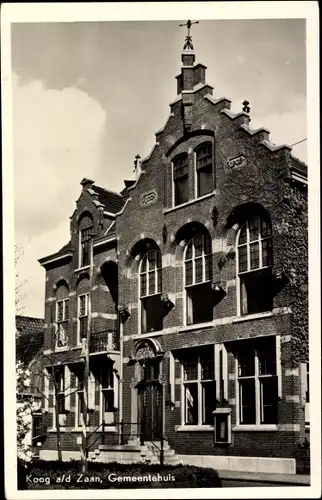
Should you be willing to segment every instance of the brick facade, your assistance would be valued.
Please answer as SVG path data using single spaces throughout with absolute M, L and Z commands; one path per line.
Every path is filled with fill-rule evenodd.
M 108 345 L 91 354 L 92 371 L 99 372 L 108 358 L 114 363 L 114 389 L 117 399 L 106 437 L 109 443 L 118 442 L 118 424 L 121 418 L 129 425 L 140 420 L 145 399 L 141 392 L 144 367 L 150 365 L 137 355 L 141 348 L 160 361 L 158 377 L 162 395 L 163 419 L 163 433 L 177 454 L 265 457 L 294 457 L 299 442 L 305 434 L 303 387 L 303 374 L 298 363 L 293 363 L 292 314 L 293 298 L 288 270 L 290 266 L 285 257 L 289 242 L 283 231 L 285 224 L 285 197 L 296 190 L 305 200 L 307 171 L 306 165 L 292 157 L 290 147 L 272 145 L 267 129 L 251 130 L 249 113 L 232 114 L 228 98 L 213 98 L 213 88 L 205 83 L 205 65 L 194 65 L 194 53 L 188 50 L 182 54 L 182 72 L 178 78 L 178 95 L 170 106 L 171 114 L 164 127 L 156 133 L 156 142 L 148 158 L 137 162 L 137 181 L 126 181 L 126 187 L 120 195 L 98 188 L 90 179 L 82 181 L 83 188 L 70 224 L 70 243 L 57 253 L 39 261 L 46 268 L 45 333 L 45 352 L 54 358 L 54 363 L 63 362 L 72 367 L 82 356 L 81 346 L 77 346 L 77 331 L 79 320 L 78 297 L 84 293 L 91 294 L 91 333 L 112 332 Z M 183 406 L 191 404 L 183 397 L 184 385 L 182 364 L 188 351 L 193 357 L 201 346 L 208 346 L 214 354 L 216 343 L 224 351 L 220 379 L 227 392 L 225 398 L 214 395 L 214 411 L 226 411 L 231 419 L 231 439 L 226 443 L 215 443 L 213 422 L 206 425 L 200 421 L 205 410 L 203 380 L 199 381 L 198 405 L 201 409 L 196 425 L 187 425 Z M 270 221 L 273 261 L 268 266 L 271 273 L 272 306 L 256 313 L 242 314 L 241 281 L 237 271 L 237 241 L 246 222 L 253 219 Z M 256 341 L 273 338 L 274 378 L 276 375 L 276 422 L 265 425 L 258 414 L 265 405 L 263 392 L 256 392 L 256 424 L 240 424 L 240 395 L 236 360 L 240 350 L 258 350 Z M 211 266 L 207 271 L 211 277 L 211 286 L 206 293 L 213 299 L 212 318 L 197 324 L 187 319 L 196 298 L 188 299 L 189 290 L 185 288 L 184 265 L 188 243 L 201 233 L 211 240 Z M 139 278 L 143 256 L 152 249 L 159 250 L 162 260 L 162 294 L 155 302 L 155 314 L 162 315 L 162 329 L 156 332 L 143 325 L 144 299 L 139 287 Z M 56 303 L 62 298 L 69 298 L 68 333 L 66 347 L 53 348 Z M 211 149 L 211 170 L 206 194 L 197 198 L 197 147 L 207 143 Z M 84 213 L 91 223 L 93 243 L 93 274 L 89 266 L 80 268 L 80 231 Z M 186 201 L 178 207 L 174 205 L 174 161 L 179 155 L 186 155 Z M 76 397 L 73 393 L 62 436 L 63 450 L 77 451 L 75 421 Z M 95 403 L 89 424 L 92 431 L 99 425 L 102 414 L 101 387 L 98 375 L 95 385 Z M 43 449 L 55 449 L 55 431 L 50 429 Z M 52 414 L 50 408 L 43 413 L 48 422 Z M 174 357 L 174 373 L 170 367 L 170 356 Z M 262 368 L 260 355 L 256 354 L 256 362 Z M 255 294 L 269 293 L 260 287 Z M 219 359 L 213 354 L 215 369 Z M 258 391 L 264 391 L 261 380 Z M 71 385 L 76 386 L 72 375 Z

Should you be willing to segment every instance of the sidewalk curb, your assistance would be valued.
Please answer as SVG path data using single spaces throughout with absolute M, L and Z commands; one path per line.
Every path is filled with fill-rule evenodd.
M 244 472 L 225 470 L 217 470 L 218 474 L 221 479 L 247 481 L 251 482 L 254 481 L 258 482 L 281 483 L 284 485 L 309 486 L 311 482 L 310 475 L 284 474 L 259 473 L 251 472 Z

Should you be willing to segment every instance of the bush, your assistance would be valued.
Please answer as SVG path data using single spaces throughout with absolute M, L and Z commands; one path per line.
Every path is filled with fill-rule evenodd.
M 82 462 L 74 460 L 67 462 L 35 460 L 27 464 L 18 459 L 18 489 L 105 489 L 162 488 L 200 488 L 221 487 L 221 482 L 216 469 L 179 465 L 166 465 L 139 463 L 128 464 L 91 462 L 88 463 L 88 472 L 85 476 L 81 474 Z

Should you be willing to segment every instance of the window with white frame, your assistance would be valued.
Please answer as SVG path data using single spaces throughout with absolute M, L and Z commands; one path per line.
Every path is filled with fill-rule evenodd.
M 143 257 L 140 263 L 139 275 L 140 285 L 140 299 L 141 321 L 141 333 L 145 333 L 162 330 L 163 324 L 163 312 L 160 300 L 162 289 L 162 260 L 160 250 L 149 250 Z
M 189 200 L 189 180 L 188 153 L 182 153 L 173 159 L 172 163 L 173 165 L 173 172 L 174 194 L 174 205 L 176 206 L 184 203 Z
M 213 295 L 211 287 L 212 279 L 212 242 L 209 234 L 200 234 L 190 240 L 186 247 L 184 255 L 184 280 L 186 295 L 186 321 L 188 325 L 205 322 L 213 320 L 213 310 L 214 304 L 213 299 Z
M 69 299 L 67 298 L 62 300 L 58 300 L 56 304 L 56 316 L 57 334 L 56 343 L 57 347 L 62 347 L 67 345 L 68 322 L 69 318 Z
M 80 295 L 78 297 L 78 343 L 82 343 L 82 339 L 86 339 L 87 335 L 88 325 L 88 309 L 89 295 L 90 294 L 87 293 Z
M 101 394 L 102 418 L 105 422 L 109 422 L 109 414 L 115 411 L 114 400 L 114 385 L 113 362 L 107 362 L 102 370 L 100 374 Z
M 83 416 L 85 400 L 84 376 L 84 367 L 79 367 L 81 368 L 77 369 L 76 376 L 76 426 L 80 427 L 82 426 L 84 421 Z M 89 421 L 89 415 L 87 412 L 87 424 L 85 425 L 88 425 Z
M 78 263 L 78 267 L 85 267 L 90 265 L 91 261 L 91 247 L 90 242 L 92 237 L 93 227 L 93 222 L 92 217 L 88 214 L 84 214 L 80 220 L 79 225 L 79 242 Z
M 195 152 L 196 170 L 196 181 L 197 197 L 203 196 L 213 191 L 214 187 L 213 174 L 213 157 L 212 146 L 211 142 L 207 142 L 202 144 L 196 148 Z
M 271 270 L 272 266 L 272 233 L 270 223 L 261 218 L 257 217 L 243 223 L 239 233 L 237 243 L 238 257 L 237 261 L 238 269 L 240 308 L 240 314 L 243 315 L 269 311 L 273 309 L 272 276 Z
M 56 387 L 55 394 L 56 392 L 56 400 L 55 409 L 58 413 L 59 415 L 64 414 L 65 414 L 65 365 L 60 365 L 62 366 L 55 366 L 54 369 L 54 375 Z
M 189 352 L 185 353 L 182 362 L 182 387 L 183 425 L 213 425 L 214 419 L 213 412 L 216 406 L 216 396 L 214 376 L 214 348 L 211 346 L 201 350 L 189 349 Z
M 242 341 L 237 353 L 237 363 L 238 367 L 237 372 L 238 396 L 239 406 L 238 410 L 239 424 L 248 425 L 277 424 L 278 412 L 278 390 L 276 364 L 275 337 L 266 337 L 268 338 L 254 343 L 249 341 Z

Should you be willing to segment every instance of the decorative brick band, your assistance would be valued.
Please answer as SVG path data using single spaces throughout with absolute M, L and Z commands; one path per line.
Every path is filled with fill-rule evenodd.
M 279 424 L 278 429 L 280 431 L 295 432 L 299 432 L 300 430 L 300 425 L 298 424 Z
M 300 398 L 299 395 L 286 395 L 285 398 L 286 401 L 289 402 L 294 402 L 298 403 L 300 402 Z

